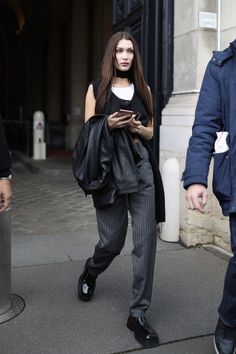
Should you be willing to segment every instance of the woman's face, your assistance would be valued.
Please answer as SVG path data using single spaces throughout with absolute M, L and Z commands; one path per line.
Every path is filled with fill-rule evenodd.
M 134 50 L 132 40 L 122 39 L 117 43 L 116 50 L 116 68 L 122 71 L 126 71 L 130 69 L 131 68 L 134 56 Z

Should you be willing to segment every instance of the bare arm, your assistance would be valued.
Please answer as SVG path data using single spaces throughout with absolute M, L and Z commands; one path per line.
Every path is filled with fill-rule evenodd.
M 195 209 L 202 213 L 204 213 L 204 208 L 207 202 L 207 197 L 208 197 L 207 193 L 207 189 L 204 185 L 200 184 L 194 184 L 190 186 L 189 186 L 187 190 L 186 197 L 187 205 L 188 209 L 195 210 Z
M 85 122 L 95 114 L 95 107 L 96 101 L 94 95 L 93 89 L 93 85 L 91 83 L 88 88 L 88 89 L 85 100 Z
M 11 181 L 6 179 L 0 179 L 0 212 L 1 212 L 8 208 L 10 204 L 12 197 Z

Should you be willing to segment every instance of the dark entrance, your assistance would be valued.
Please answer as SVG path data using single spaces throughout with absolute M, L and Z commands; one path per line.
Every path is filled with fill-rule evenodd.
M 173 88 L 173 28 L 174 6 L 174 0 L 113 0 L 113 31 L 124 30 L 131 32 L 139 44 L 144 70 L 145 77 L 151 88 L 154 98 L 154 127 L 155 131 L 153 144 L 153 148 L 157 158 L 159 154 L 159 127 L 161 123 L 161 111 L 168 101 Z

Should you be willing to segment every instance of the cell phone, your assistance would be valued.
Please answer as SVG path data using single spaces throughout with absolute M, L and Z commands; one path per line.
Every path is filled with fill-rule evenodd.
M 140 112 L 136 112 L 136 115 L 134 119 L 137 120 L 139 120 L 141 118 L 142 114 Z
M 117 115 L 117 117 L 128 116 L 134 115 L 135 113 L 135 112 L 130 110 L 120 109 Z

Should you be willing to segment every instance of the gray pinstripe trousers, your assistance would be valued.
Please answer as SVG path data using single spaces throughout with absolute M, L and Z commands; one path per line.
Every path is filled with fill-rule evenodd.
M 93 275 L 97 275 L 104 271 L 110 264 L 115 257 L 120 254 L 125 242 L 128 224 L 128 210 L 130 211 L 133 236 L 133 243 L 132 258 L 134 278 L 132 290 L 133 294 L 130 306 L 130 314 L 135 317 L 143 316 L 149 306 L 151 301 L 153 278 L 156 251 L 157 231 L 155 212 L 155 190 L 153 178 L 153 172 L 148 157 L 148 153 L 145 147 L 140 143 L 136 144 L 142 159 L 137 166 L 139 179 L 139 191 L 125 195 L 120 195 L 118 199 L 114 204 L 104 207 L 96 209 L 97 222 L 100 240 L 96 246 L 94 254 L 88 265 L 89 272 Z

